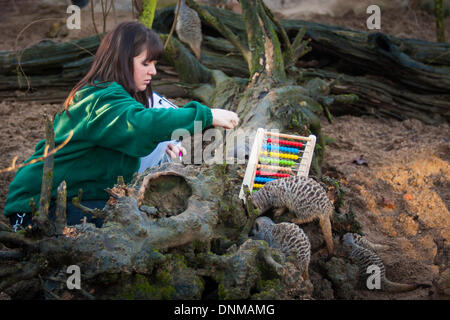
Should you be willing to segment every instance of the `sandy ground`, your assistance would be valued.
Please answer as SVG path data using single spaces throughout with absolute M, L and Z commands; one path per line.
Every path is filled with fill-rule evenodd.
M 450 243 L 450 216 L 449 212 L 450 198 L 450 129 L 447 123 L 437 126 L 425 125 L 415 120 L 400 121 L 363 117 L 343 116 L 335 119 L 331 125 L 324 118 L 322 122 L 324 133 L 335 140 L 326 149 L 324 173 L 337 178 L 349 189 L 343 211 L 347 210 L 350 203 L 369 240 L 389 245 L 390 249 L 379 254 L 386 265 L 388 279 L 400 282 L 441 282 L 445 270 L 449 269 Z M 44 137 L 42 113 L 52 114 L 60 108 L 60 104 L 42 104 L 36 101 L 26 102 L 11 99 L 0 101 L 0 168 L 8 168 L 16 155 L 20 164 L 32 154 L 35 144 Z M 2 38 L 0 50 L 13 50 L 18 33 L 31 22 L 42 18 L 61 18 L 61 8 L 42 6 L 30 1 L 30 6 L 23 6 L 1 13 Z M 417 11 L 407 11 L 399 17 L 393 16 L 384 16 L 381 31 L 399 36 L 405 36 L 434 41 L 434 23 L 430 15 Z M 426 299 L 439 298 L 435 286 L 431 291 L 427 289 L 393 295 L 384 293 L 363 291 L 361 297 L 369 299 Z M 17 45 L 22 48 L 42 40 L 52 24 L 56 19 L 34 23 L 17 39 Z M 314 21 L 365 30 L 365 20 L 353 13 L 341 18 L 326 16 L 308 17 Z M 94 30 L 90 18 L 90 13 L 85 10 L 82 16 L 84 27 L 80 30 L 71 30 L 66 37 L 56 37 L 53 41 L 63 41 L 93 34 Z M 15 175 L 11 173 L 0 173 L 0 212 L 3 212 L 9 184 Z M 117 12 L 117 21 L 131 20 L 131 12 Z M 358 165 L 352 161 L 361 156 L 367 161 L 367 165 Z M 450 21 L 447 20 L 447 36 L 450 36 Z M 113 26 L 113 17 L 107 24 L 107 30 Z M 21 92 L 12 92 L 12 96 L 22 96 Z M 69 91 L 59 93 L 64 97 Z
M 407 283 L 417 282 L 430 283 L 435 279 L 440 279 L 440 274 L 448 268 L 450 248 L 450 216 L 449 212 L 450 200 L 450 129 L 448 123 L 437 126 L 424 125 L 419 120 L 408 120 L 401 122 L 389 119 L 383 120 L 365 117 L 342 116 L 334 120 L 333 124 L 329 124 L 325 119 L 322 121 L 324 133 L 335 141 L 326 148 L 324 173 L 339 179 L 350 191 L 346 198 L 346 203 L 342 211 L 346 212 L 351 204 L 357 220 L 362 226 L 362 230 L 372 242 L 388 245 L 389 249 L 379 254 L 385 264 L 388 279 L 398 282 Z M 429 299 L 430 290 L 425 289 L 412 292 L 392 295 L 384 293 L 363 291 L 359 295 L 372 299 Z M 366 163 L 359 165 L 353 160 L 363 158 Z

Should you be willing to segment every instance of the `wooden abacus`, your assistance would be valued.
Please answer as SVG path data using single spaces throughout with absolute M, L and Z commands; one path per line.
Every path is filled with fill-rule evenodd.
M 262 188 L 264 184 L 270 181 L 295 175 L 300 176 L 308 176 L 316 141 L 316 136 L 312 135 L 308 137 L 271 132 L 259 127 L 256 133 L 239 196 L 243 200 L 245 201 L 243 186 L 247 185 L 252 193 Z

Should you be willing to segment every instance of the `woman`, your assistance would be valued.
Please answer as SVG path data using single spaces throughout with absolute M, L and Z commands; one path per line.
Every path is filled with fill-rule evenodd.
M 104 190 L 113 186 L 119 176 L 123 176 L 126 183 L 130 182 L 134 173 L 139 170 L 140 158 L 150 154 L 161 141 L 169 140 L 173 131 L 180 128 L 194 132 L 194 121 L 202 121 L 202 130 L 210 125 L 232 129 L 240 122 L 236 113 L 220 109 L 211 109 L 197 102 L 191 102 L 178 109 L 154 109 L 149 107 L 153 102 L 151 84 L 151 79 L 156 73 L 156 62 L 163 52 L 163 44 L 156 33 L 137 22 L 126 22 L 118 25 L 104 37 L 98 49 L 89 72 L 72 90 L 64 104 L 64 110 L 55 115 L 54 123 L 55 139 L 55 146 L 61 144 L 73 129 L 73 136 L 67 145 L 54 154 L 52 201 L 49 214 L 54 215 L 57 185 L 66 180 L 68 200 L 77 195 L 79 188 L 83 189 L 83 206 L 103 208 L 109 196 Z M 30 197 L 38 206 L 40 197 L 43 163 L 39 161 L 19 169 L 9 187 L 9 192 L 4 211 L 14 226 L 23 222 L 22 226 L 29 224 L 31 220 Z M 67 212 L 68 224 L 79 224 L 83 214 L 68 201 Z M 42 156 L 45 148 L 45 140 L 41 140 L 35 147 L 35 152 L 26 162 Z M 180 148 L 171 144 L 166 151 L 173 159 L 179 156 Z

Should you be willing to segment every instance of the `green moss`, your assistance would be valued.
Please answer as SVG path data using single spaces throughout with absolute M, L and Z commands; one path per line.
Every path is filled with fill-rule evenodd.
M 176 253 L 177 254 L 173 254 L 173 259 L 175 266 L 181 268 L 187 268 L 187 264 L 188 264 L 186 257 L 184 255 Z
M 280 294 L 284 289 L 284 286 L 281 281 L 282 280 L 276 279 L 272 280 L 260 280 L 257 285 L 259 290 L 259 292 L 253 295 L 252 294 L 252 299 L 263 299 L 261 300 L 275 299 L 279 298 Z
M 156 9 L 157 1 L 158 0 L 144 0 L 143 9 L 143 11 L 139 19 L 140 22 L 149 28 L 151 28 L 153 22 Z
M 162 284 L 170 284 L 172 281 L 172 277 L 169 272 L 164 271 L 160 271 L 156 276 L 156 281 L 161 283 Z
M 171 284 L 172 278 L 168 272 L 161 272 L 156 275 L 154 284 L 150 284 L 148 280 L 145 276 L 139 274 L 135 276 L 135 280 L 132 286 L 124 291 L 119 297 L 120 299 L 133 300 L 164 300 L 171 299 L 175 296 L 176 292 L 174 288 Z
M 221 282 L 218 287 L 218 295 L 219 299 L 224 300 L 227 298 L 227 293 L 223 284 Z

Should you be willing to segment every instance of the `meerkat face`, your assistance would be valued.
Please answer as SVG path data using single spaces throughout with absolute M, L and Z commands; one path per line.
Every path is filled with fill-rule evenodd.
M 253 239 L 257 240 L 261 240 L 263 239 L 263 235 L 261 232 L 261 225 L 260 221 L 256 220 L 254 224 L 253 225 L 250 235 Z
M 343 241 L 344 245 L 349 246 L 353 245 L 354 243 L 354 239 L 352 234 L 350 233 L 346 233 L 343 237 Z
M 251 231 L 252 238 L 256 240 L 265 240 L 265 235 L 268 231 L 270 228 L 270 226 L 274 225 L 274 223 L 270 218 L 266 217 L 260 217 L 255 220 L 255 222 Z

